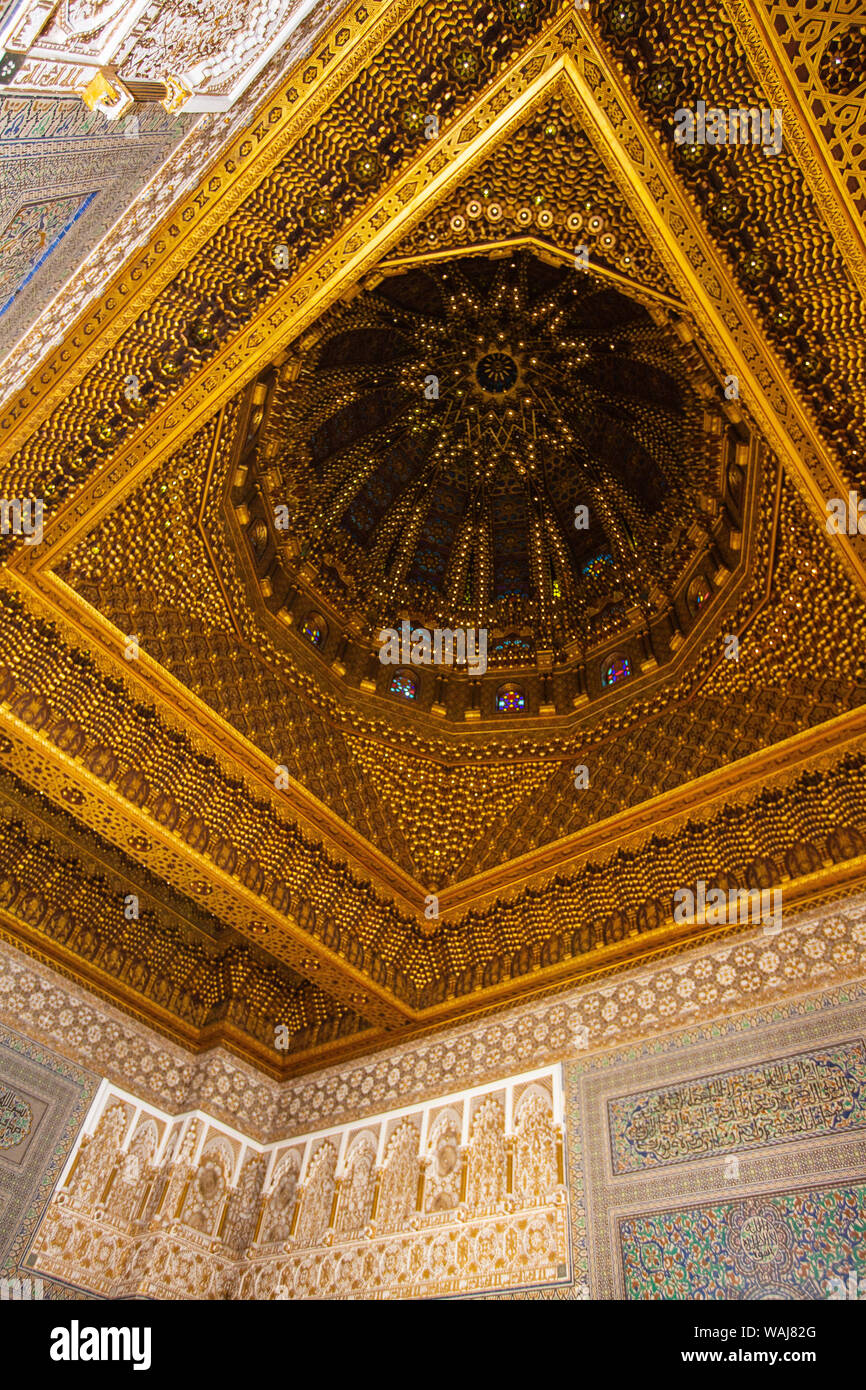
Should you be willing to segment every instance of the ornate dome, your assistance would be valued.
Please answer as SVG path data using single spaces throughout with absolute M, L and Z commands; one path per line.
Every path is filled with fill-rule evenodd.
M 502 259 L 471 257 L 402 270 L 326 315 L 293 383 L 279 389 L 268 432 L 272 502 L 285 507 L 300 570 L 359 631 L 371 636 L 407 617 L 444 627 L 457 622 L 514 637 L 513 656 L 603 636 L 633 605 L 649 608 L 651 589 L 670 586 L 692 554 L 690 544 L 678 544 L 697 512 L 697 496 L 716 482 L 717 456 L 708 459 L 702 397 L 695 391 L 669 329 L 643 306 L 585 271 L 553 266 L 525 252 Z
M 703 619 L 712 587 L 729 574 L 741 507 L 726 512 L 736 442 L 723 418 L 718 382 L 670 310 L 639 289 L 520 247 L 436 260 L 386 263 L 355 293 L 326 312 L 299 343 L 297 353 L 254 388 L 233 497 L 247 535 L 241 561 L 299 662 L 319 681 L 329 669 L 363 692 L 412 700 L 415 709 L 460 720 L 568 711 L 669 659 L 687 629 Z M 377 663 L 397 660 L 387 632 L 485 632 L 483 663 L 433 656 L 435 679 L 390 682 Z M 503 694 L 502 674 L 519 680 L 513 691 Z M 469 690 L 466 677 L 487 682 Z

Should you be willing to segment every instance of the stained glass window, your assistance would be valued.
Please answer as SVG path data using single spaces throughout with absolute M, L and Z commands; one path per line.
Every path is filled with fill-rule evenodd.
M 596 576 L 602 573 L 605 565 L 613 565 L 612 554 L 605 552 L 601 552 L 582 565 L 582 574 Z
M 326 628 L 324 623 L 321 619 L 314 615 L 310 615 L 304 623 L 301 629 L 302 635 L 313 645 L 318 647 L 322 645 L 325 639 L 326 633 Z
M 418 682 L 408 671 L 398 670 L 392 678 L 389 687 L 389 692 L 409 700 L 415 700 L 418 690 Z
M 705 577 L 701 575 L 696 578 L 689 587 L 688 598 L 689 606 L 692 614 L 696 615 L 698 611 L 711 597 L 711 590 Z
M 503 713 L 516 713 L 525 711 L 525 694 L 521 688 L 511 685 L 503 686 L 497 693 L 496 700 L 497 711 Z
M 603 673 L 603 685 L 607 687 L 629 677 L 631 673 L 629 658 L 616 655 L 605 667 Z

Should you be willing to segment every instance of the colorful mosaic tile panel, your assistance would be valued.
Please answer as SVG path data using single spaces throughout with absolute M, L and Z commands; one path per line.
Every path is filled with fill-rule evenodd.
M 844 1280 L 862 1264 L 866 1247 L 866 1186 L 813 1188 L 628 1217 L 618 1223 L 627 1298 L 632 1300 L 757 1299 L 828 1299 L 839 1279 Z
M 6 94 L 0 104 L 0 142 L 20 141 L 63 142 L 86 139 L 110 142 L 126 138 L 131 125 L 130 121 L 108 122 L 101 113 L 90 111 L 79 98 L 16 96 Z M 178 118 L 167 114 L 157 104 L 146 104 L 136 111 L 137 132 L 140 136 L 178 134 L 181 128 Z
M 0 86 L 0 205 L 0 356 L 12 349 L 1 370 L 8 390 L 14 390 L 63 329 L 80 311 L 84 288 L 64 291 L 65 318 L 53 299 L 85 259 L 89 266 L 83 285 L 100 284 L 118 268 L 99 244 L 104 235 L 126 214 L 134 233 L 138 225 L 130 203 L 146 198 L 151 178 L 172 147 L 181 147 L 183 132 L 202 117 L 167 113 L 154 102 L 117 121 L 108 121 L 101 113 L 89 111 L 79 97 L 21 97 Z M 36 315 L 52 305 L 38 333 L 28 332 Z M 143 230 L 152 224 L 147 214 L 140 213 Z
M 838 1103 L 839 1074 L 831 1067 L 804 1067 L 804 1058 L 860 1065 L 866 1029 L 866 997 L 862 985 L 851 986 L 611 1051 L 575 1057 L 566 1064 L 566 1116 L 575 1281 L 587 1283 L 592 1299 L 807 1299 L 835 1297 L 866 1260 L 863 1238 L 866 1128 L 854 1109 L 838 1127 L 828 1122 L 846 1112 Z M 779 1130 L 761 1143 L 740 1145 L 740 1152 L 702 1150 L 684 1155 L 676 1165 L 654 1161 L 617 1172 L 615 1154 L 629 1154 L 611 1138 L 612 1102 L 651 1101 L 662 1095 L 705 1100 L 712 1083 L 747 1074 L 777 1093 Z M 786 1134 L 787 1089 L 810 1076 L 813 1133 Z M 729 1115 L 734 1088 L 715 1087 Z M 821 1237 L 819 1217 L 838 1238 L 836 1244 Z M 830 1190 L 839 1196 L 835 1213 L 825 1211 Z M 761 1111 L 773 1115 L 772 1097 L 761 1099 Z M 802 1245 L 790 1244 L 792 1229 L 803 1231 Z M 689 1129 L 686 1115 L 679 1135 Z
M 44 1211 L 95 1092 L 97 1077 L 59 1057 L 46 1048 L 0 1026 L 0 1274 L 12 1277 Z
M 866 1045 L 861 1039 L 818 1051 L 805 1053 L 694 1080 L 673 1088 L 609 1100 L 608 1109 L 613 1173 L 619 1174 L 834 1132 L 866 1128 Z

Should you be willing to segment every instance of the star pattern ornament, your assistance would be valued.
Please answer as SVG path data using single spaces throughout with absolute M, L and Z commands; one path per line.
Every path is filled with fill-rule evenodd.
M 502 258 L 466 257 L 401 269 L 325 316 L 299 373 L 274 409 L 269 449 L 279 481 L 275 493 L 295 498 L 296 547 L 308 574 L 327 571 L 336 605 L 370 634 L 409 614 L 446 628 L 454 621 L 506 631 L 518 622 L 533 632 L 534 646 L 549 649 L 587 635 L 590 621 L 645 603 L 659 575 L 673 583 L 692 551 L 676 541 L 696 516 L 699 488 L 711 486 L 714 467 L 702 427 L 703 406 L 668 328 L 639 304 L 591 273 L 550 265 L 522 249 Z

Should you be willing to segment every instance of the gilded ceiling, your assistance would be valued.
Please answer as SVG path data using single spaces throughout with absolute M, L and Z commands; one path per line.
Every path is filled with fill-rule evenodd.
M 347 8 L 182 200 L 0 413 L 2 495 L 45 499 L 43 543 L 4 534 L 0 666 L 0 925 L 5 934 L 196 1048 L 221 1040 L 276 1074 L 681 945 L 699 930 L 671 923 L 671 888 L 702 876 L 725 886 L 782 884 L 793 902 L 839 892 L 862 873 L 866 825 L 863 773 L 864 536 L 828 533 L 825 503 L 863 482 L 866 320 L 856 129 L 866 97 L 857 31 L 832 4 L 820 54 L 794 18 L 780 37 L 748 2 L 719 10 L 621 0 L 589 10 L 529 0 L 437 8 L 398 1 Z M 674 143 L 674 112 L 699 101 L 782 110 L 782 151 Z M 485 630 L 486 668 L 382 663 L 380 631 L 413 627 Z M 815 115 L 816 83 L 849 113 L 835 150 Z M 274 1024 L 289 1026 L 288 1053 L 274 1052 Z
M 526 638 L 506 659 L 553 648 L 562 660 L 567 643 L 580 636 L 582 647 L 617 624 L 605 609 L 647 601 L 653 583 L 668 589 L 688 567 L 698 547 L 686 540 L 677 555 L 673 535 L 684 536 L 697 515 L 699 494 L 719 481 L 718 440 L 708 445 L 703 426 L 703 401 L 681 372 L 675 339 L 652 321 L 645 309 L 581 272 L 549 267 L 527 251 L 512 259 L 465 258 L 397 273 L 329 315 L 321 339 L 271 413 L 258 453 L 275 477 L 259 479 L 265 511 L 288 504 L 287 542 L 332 608 L 368 636 L 395 624 L 405 611 L 424 613 L 429 627 L 486 626 L 492 639 L 522 627 Z M 585 499 L 584 526 L 575 526 L 576 499 Z M 253 531 L 253 549 L 266 551 L 268 539 Z M 292 554 L 278 568 L 293 575 Z

